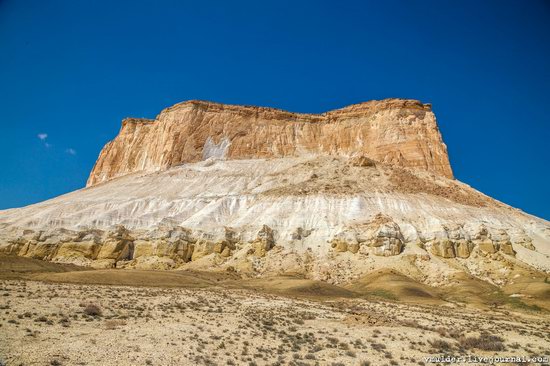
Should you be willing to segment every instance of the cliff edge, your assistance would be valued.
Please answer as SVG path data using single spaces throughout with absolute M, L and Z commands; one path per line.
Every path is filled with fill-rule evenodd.
M 124 120 L 118 136 L 104 146 L 87 182 L 88 187 L 114 178 L 141 171 L 147 172 L 160 171 L 185 163 L 196 162 L 210 158 L 241 159 L 289 157 L 320 153 L 348 157 L 358 155 L 365 155 L 377 161 L 402 167 L 417 168 L 449 178 L 453 177 L 446 147 L 442 140 L 431 106 L 415 100 L 388 99 L 380 101 L 371 101 L 320 114 L 303 114 L 262 107 L 228 105 L 202 101 L 187 101 L 165 109 L 154 120 L 130 118 Z
M 358 104 L 317 115 L 292 113 L 270 108 L 226 105 L 199 101 L 184 102 L 162 111 L 156 119 L 125 119 L 118 136 L 104 147 L 88 182 L 89 187 L 29 206 L 0 212 L 0 255 L 12 255 L 99 268 L 175 269 L 235 272 L 244 278 L 292 273 L 333 284 L 345 284 L 378 270 L 395 270 L 429 286 L 454 286 L 456 278 L 473 278 L 498 287 L 512 285 L 527 273 L 542 280 L 550 271 L 550 223 L 499 202 L 452 178 L 447 152 L 430 106 L 413 100 L 389 99 Z

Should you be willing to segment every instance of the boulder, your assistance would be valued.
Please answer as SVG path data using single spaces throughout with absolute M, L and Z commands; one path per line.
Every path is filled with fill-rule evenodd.
M 516 252 L 513 250 L 512 243 L 509 241 L 504 241 L 506 242 L 501 242 L 497 245 L 499 245 L 499 250 L 505 254 L 512 256 L 515 256 Z
M 368 225 L 368 228 L 366 237 L 369 238 L 366 242 L 367 246 L 375 248 L 373 254 L 381 256 L 391 256 L 400 254 L 402 250 L 404 242 L 404 239 L 398 224 L 393 221 L 390 217 L 379 214 L 374 217 Z
M 367 156 L 362 155 L 360 156 L 356 156 L 350 159 L 350 164 L 351 166 L 360 167 L 374 167 L 375 165 L 375 161 L 367 157 Z
M 403 243 L 400 238 L 390 237 L 378 237 L 373 245 L 374 249 L 374 254 L 380 256 L 393 256 L 397 255 L 401 253 L 403 247 Z
M 498 251 L 498 247 L 497 246 L 493 241 L 489 239 L 485 239 L 485 240 L 478 243 L 478 246 L 481 251 L 486 254 L 493 254 L 497 252 Z
M 213 253 L 214 253 L 214 249 L 216 244 L 213 241 L 204 238 L 197 240 L 197 241 L 193 246 L 191 260 L 194 261 L 198 260 L 204 257 Z
M 532 242 L 532 239 L 528 236 L 525 234 L 521 234 L 523 235 L 518 235 L 516 238 L 515 243 L 520 245 L 530 250 L 531 250 L 535 251 L 536 249 Z
M 256 256 L 261 257 L 265 256 L 268 251 L 275 245 L 274 234 L 272 229 L 268 225 L 263 225 L 262 229 L 258 233 L 256 239 L 251 242 L 255 257 Z
M 107 232 L 102 245 L 97 256 L 97 259 L 111 259 L 115 261 L 131 259 L 133 258 L 133 253 L 134 249 L 133 238 L 129 234 L 128 230 L 123 225 L 118 225 L 111 231 Z
M 346 252 L 348 249 L 348 243 L 344 240 L 340 238 L 335 238 L 330 241 L 331 248 L 332 248 L 337 252 Z
M 446 239 L 437 239 L 430 243 L 430 249 L 431 253 L 440 257 L 447 258 L 456 258 L 455 246 L 452 240 Z
M 329 241 L 332 249 L 336 252 L 344 252 L 348 251 L 355 254 L 359 253 L 367 256 L 370 252 L 380 256 L 389 256 L 401 254 L 404 244 L 404 239 L 399 227 L 392 219 L 386 216 L 378 214 L 371 220 L 367 222 L 345 227 L 345 228 Z
M 472 242 L 468 240 L 461 239 L 456 242 L 455 247 L 456 251 L 456 256 L 462 258 L 467 258 L 470 256 L 473 249 L 473 244 Z
M 81 257 L 89 259 L 95 259 L 99 252 L 101 245 L 92 240 L 91 241 L 71 242 L 67 242 L 60 244 L 55 256 L 56 259 L 63 258 L 68 258 Z

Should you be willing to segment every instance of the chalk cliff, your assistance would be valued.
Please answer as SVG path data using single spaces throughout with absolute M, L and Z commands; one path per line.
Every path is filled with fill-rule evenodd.
M 377 161 L 404 167 L 418 168 L 452 178 L 453 176 L 445 145 L 442 140 L 431 106 L 414 100 L 389 99 L 381 101 L 370 101 L 317 115 L 292 113 L 272 108 L 228 105 L 199 101 L 190 101 L 178 104 L 162 111 L 155 120 L 129 118 L 124 120 L 119 135 L 104 147 L 88 179 L 87 187 L 127 174 L 140 171 L 159 171 L 184 163 L 201 161 L 210 157 L 233 159 L 288 157 L 319 153 L 341 156 L 365 155 Z
M 550 273 L 550 223 L 499 202 L 454 179 L 445 147 L 430 107 L 417 101 L 390 99 L 359 104 L 319 115 L 297 114 L 269 108 L 235 106 L 193 101 L 179 104 L 162 111 L 155 120 L 126 119 L 118 136 L 104 147 L 85 188 L 35 205 L 0 212 L 0 253 L 105 268 L 230 270 L 246 276 L 261 276 L 291 272 L 335 283 L 344 283 L 381 268 L 392 268 L 430 285 L 450 285 L 457 274 L 465 274 L 499 285 L 515 282 L 515 268 Z

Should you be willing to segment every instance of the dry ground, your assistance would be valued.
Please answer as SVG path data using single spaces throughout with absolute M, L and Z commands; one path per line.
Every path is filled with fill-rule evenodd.
M 470 306 L 466 303 L 442 301 L 434 289 L 409 283 L 407 278 L 395 273 L 378 273 L 347 288 L 286 276 L 268 279 L 240 279 L 233 273 L 165 272 L 119 270 L 101 271 L 84 271 L 77 268 L 24 259 L 2 259 L 0 264 L 0 364 L 15 365 L 364 365 L 427 365 L 426 356 L 446 354 L 459 355 L 509 355 L 542 356 L 550 354 L 550 315 L 545 310 L 506 302 L 501 306 Z M 382 279 L 391 285 L 381 287 Z

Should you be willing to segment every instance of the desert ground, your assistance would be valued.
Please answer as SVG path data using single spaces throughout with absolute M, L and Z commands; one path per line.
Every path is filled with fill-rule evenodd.
M 547 358 L 528 362 L 512 362 L 496 364 L 547 364 L 550 353 L 550 314 L 546 308 L 526 303 L 501 293 L 457 301 L 452 297 L 431 296 L 438 290 L 411 283 L 397 273 L 378 273 L 363 282 L 340 287 L 291 275 L 257 279 L 243 279 L 236 273 L 218 272 L 113 270 L 94 270 L 17 257 L 0 257 L 0 365 L 414 365 L 445 364 L 428 358 L 445 355 L 470 358 L 459 360 L 455 364 L 479 364 L 480 357 L 504 357 Z

